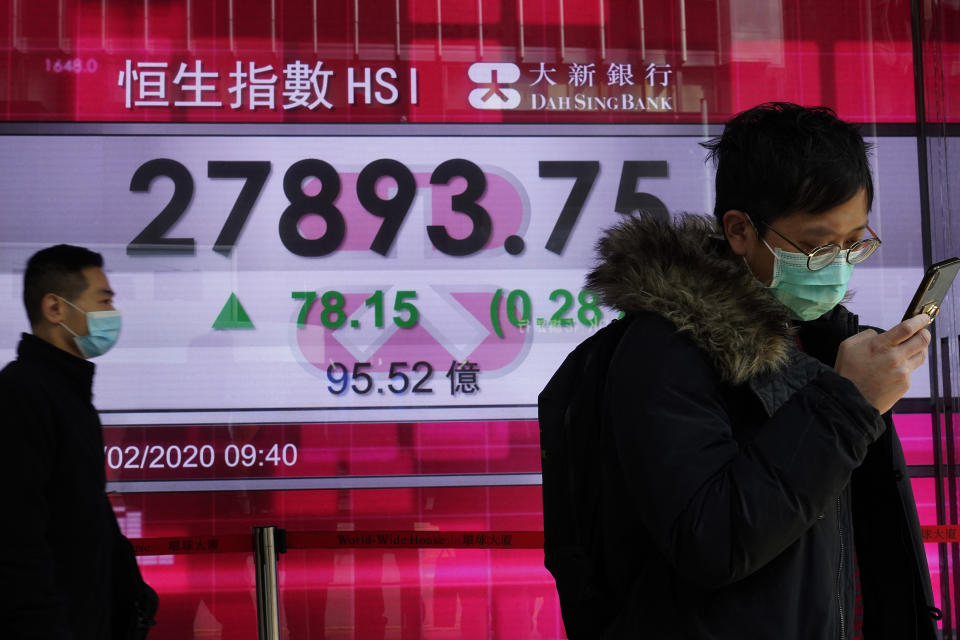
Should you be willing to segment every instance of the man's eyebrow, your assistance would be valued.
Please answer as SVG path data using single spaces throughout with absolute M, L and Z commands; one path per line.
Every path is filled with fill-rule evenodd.
M 114 297 L 115 296 L 115 292 L 113 290 L 104 288 L 104 289 L 99 290 L 100 295 L 106 295 L 110 297 Z
M 826 227 L 818 226 L 806 230 L 804 235 L 816 237 L 825 237 L 833 235 L 836 235 L 836 231 Z M 849 232 L 852 233 L 865 230 L 867 226 L 867 223 L 865 223 Z

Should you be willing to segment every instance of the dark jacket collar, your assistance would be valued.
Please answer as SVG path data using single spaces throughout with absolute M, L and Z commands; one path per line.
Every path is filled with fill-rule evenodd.
M 597 293 L 605 305 L 628 313 L 651 312 L 667 319 L 705 351 L 723 379 L 730 384 L 741 384 L 754 377 L 778 371 L 787 365 L 795 348 L 796 332 L 818 344 L 821 334 L 847 330 L 849 312 L 839 306 L 819 321 L 800 324 L 794 321 L 792 312 L 773 297 L 748 269 L 743 260 L 731 256 L 711 217 L 685 215 L 669 223 L 649 217 L 632 217 L 607 231 L 597 244 L 599 263 L 587 276 L 587 287 Z M 804 328 L 808 323 L 815 328 L 810 331 Z
M 92 388 L 95 365 L 88 361 L 73 355 L 31 334 L 23 333 L 18 348 L 18 361 L 40 363 L 46 366 L 54 368 L 66 381 L 69 386 L 84 397 L 88 399 L 92 397 Z
M 860 331 L 859 318 L 841 305 L 837 305 L 834 309 L 818 319 L 798 324 L 798 335 L 803 349 L 807 353 L 831 367 L 835 365 L 837 351 L 841 342 Z

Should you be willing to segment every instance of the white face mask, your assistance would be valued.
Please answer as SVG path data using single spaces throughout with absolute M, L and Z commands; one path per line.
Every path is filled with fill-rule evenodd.
M 86 358 L 91 358 L 102 355 L 111 349 L 118 340 L 122 324 L 122 317 L 120 311 L 101 311 L 87 312 L 64 298 L 58 296 L 59 299 L 72 307 L 85 314 L 88 331 L 88 335 L 79 335 L 62 322 L 58 324 L 72 334 L 75 343 L 81 354 Z

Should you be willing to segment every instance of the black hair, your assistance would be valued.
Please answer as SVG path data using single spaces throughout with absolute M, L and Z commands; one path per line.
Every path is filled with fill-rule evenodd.
M 52 293 L 72 302 L 88 288 L 88 283 L 82 272 L 84 268 L 93 267 L 103 268 L 103 258 L 101 254 L 82 247 L 61 244 L 38 251 L 28 260 L 24 277 L 24 303 L 31 326 L 37 326 L 42 318 L 42 300 L 45 295 Z
M 867 211 L 872 207 L 874 191 L 867 155 L 870 149 L 856 126 L 840 120 L 832 109 L 825 107 L 806 107 L 784 102 L 769 102 L 740 113 L 727 122 L 722 135 L 702 144 L 709 152 L 707 158 L 716 164 L 716 200 L 714 214 L 721 228 L 723 215 L 732 208 L 747 213 L 757 226 L 799 212 L 815 214 L 834 208 L 853 197 L 862 189 L 866 191 Z

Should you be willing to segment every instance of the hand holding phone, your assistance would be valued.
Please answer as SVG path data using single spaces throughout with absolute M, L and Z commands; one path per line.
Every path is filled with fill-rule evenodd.
M 843 341 L 840 346 L 835 367 L 837 373 L 851 380 L 867 401 L 881 413 L 888 411 L 909 390 L 912 372 L 925 362 L 931 335 L 927 327 L 931 320 L 927 315 L 920 314 L 924 317 L 914 316 L 881 334 L 872 329 L 865 330 Z
M 931 337 L 927 327 L 937 315 L 944 299 L 960 268 L 960 258 L 954 258 L 932 265 L 926 272 L 907 310 L 903 321 L 883 334 L 868 329 L 841 342 L 835 367 L 836 371 L 853 382 L 868 401 L 882 413 L 888 411 L 908 391 L 913 371 L 925 362 Z
M 906 320 L 921 313 L 926 313 L 932 320 L 936 317 L 945 298 L 960 268 L 960 258 L 956 257 L 934 264 L 927 270 L 913 298 L 908 306 L 903 319 Z

